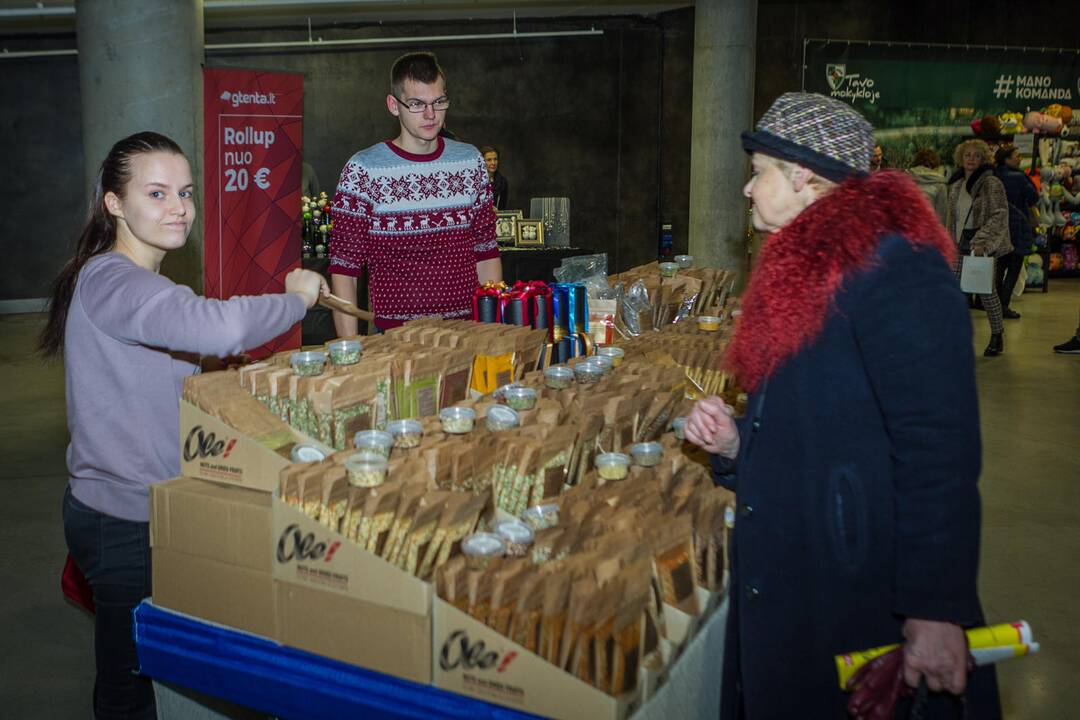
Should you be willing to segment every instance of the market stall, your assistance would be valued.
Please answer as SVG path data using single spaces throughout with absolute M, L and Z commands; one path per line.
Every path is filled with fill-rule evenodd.
M 372 703 L 388 691 L 403 713 L 429 702 L 443 711 L 441 690 L 466 708 L 468 698 L 550 717 L 665 717 L 676 700 L 715 717 L 719 670 L 704 658 L 720 658 L 726 586 L 726 545 L 734 517 L 733 494 L 712 484 L 706 456 L 682 441 L 680 418 L 702 392 L 737 398 L 738 390 L 715 365 L 730 331 L 731 301 L 726 272 L 691 268 L 692 260 L 647 266 L 610 278 L 596 258 L 575 258 L 559 275 L 575 282 L 478 289 L 475 315 L 494 310 L 496 323 L 419 319 L 379 336 L 343 339 L 304 353 L 281 353 L 239 369 L 193 376 L 186 381 L 181 409 L 182 477 L 153 487 L 151 501 L 155 600 L 140 609 L 138 640 L 145 673 L 275 714 L 301 717 L 286 704 L 315 691 L 346 703 L 355 687 L 366 687 Z M 274 682 L 300 692 L 261 692 L 258 664 Z M 311 678 L 332 667 L 335 683 L 310 688 Z M 242 675 L 229 680 L 232 656 L 244 658 Z M 292 666 L 310 668 L 285 678 Z

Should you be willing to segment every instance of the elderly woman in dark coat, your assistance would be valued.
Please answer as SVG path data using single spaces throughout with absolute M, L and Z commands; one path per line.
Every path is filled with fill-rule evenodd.
M 908 685 L 924 679 L 932 693 L 925 718 L 961 717 L 961 695 L 970 718 L 1000 718 L 994 670 L 982 667 L 968 674 L 965 628 L 983 622 L 976 590 L 980 521 L 980 442 L 969 316 L 951 269 L 957 251 L 920 190 L 902 172 L 867 173 L 874 144 L 871 126 L 846 104 L 818 95 L 790 93 L 778 99 L 742 144 L 752 155 L 753 174 L 744 192 L 752 200 L 754 227 L 768 235 L 743 300 L 743 310 L 725 360 L 749 394 L 747 417 L 735 422 L 731 408 L 715 397 L 700 400 L 687 419 L 686 437 L 711 453 L 715 478 L 737 492 L 738 508 L 732 548 L 731 606 L 723 672 L 723 718 L 844 718 L 848 695 L 839 688 L 834 655 L 894 643 L 903 643 L 902 670 Z

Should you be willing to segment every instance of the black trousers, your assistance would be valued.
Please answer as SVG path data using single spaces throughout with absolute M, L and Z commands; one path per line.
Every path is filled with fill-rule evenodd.
M 995 267 L 996 281 L 995 285 L 1003 310 L 1009 309 L 1010 301 L 1026 256 L 1014 253 L 1005 256 L 997 258 Z
M 95 622 L 95 649 L 96 671 L 93 704 L 95 717 L 99 720 L 151 720 L 157 717 L 151 679 L 138 675 L 138 663 L 133 635 L 132 609 L 143 599 L 151 595 L 151 567 L 149 541 L 149 524 L 124 520 L 101 513 L 73 498 L 69 487 L 64 496 L 63 513 L 65 536 L 71 555 L 91 586 L 96 607 Z

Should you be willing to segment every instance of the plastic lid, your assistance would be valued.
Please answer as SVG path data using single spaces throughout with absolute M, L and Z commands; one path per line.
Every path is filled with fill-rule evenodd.
M 521 383 L 515 381 L 502 386 L 496 389 L 492 394 L 497 400 L 505 396 L 506 391 L 513 388 L 518 388 L 523 387 Z
M 696 320 L 700 323 L 718 323 L 722 320 L 716 316 L 699 316 Z
M 465 555 L 475 557 L 489 557 L 500 556 L 505 553 L 505 544 L 499 536 L 491 533 L 480 532 L 472 534 L 464 539 L 461 544 L 462 551 Z
M 475 410 L 467 407 L 451 406 L 441 410 L 439 416 L 441 420 L 466 419 L 474 420 L 476 416 Z
M 319 449 L 310 445 L 295 445 L 290 454 L 292 462 L 306 463 L 309 462 L 320 462 L 325 460 L 325 454 Z
M 677 263 L 673 262 L 661 262 L 658 266 L 662 269 L 678 269 Z
M 603 368 L 592 362 L 586 361 L 576 365 L 574 369 L 576 375 L 603 375 Z
M 508 543 L 525 544 L 533 543 L 534 535 L 532 529 L 524 523 L 518 520 L 505 520 L 495 524 L 494 528 L 494 532 Z
M 589 358 L 584 362 L 600 367 L 604 372 L 613 368 L 613 362 L 611 358 L 603 355 L 597 355 Z
M 405 433 L 422 433 L 423 429 L 423 425 L 419 420 L 413 419 L 404 419 L 387 422 L 385 431 L 394 436 Z
M 562 364 L 550 366 L 544 370 L 545 376 L 564 378 L 568 378 L 573 376 L 573 368 Z
M 511 408 L 501 405 L 494 405 L 488 409 L 486 418 L 487 424 L 495 423 L 506 426 L 515 427 L 520 423 L 517 412 Z
M 294 364 L 298 363 L 317 362 L 321 363 L 325 362 L 326 355 L 325 351 L 317 350 L 305 351 L 295 352 L 290 355 L 290 363 Z
M 672 428 L 679 428 L 684 427 L 687 421 L 687 416 L 681 416 L 673 419 L 672 424 Z
M 554 516 L 558 517 L 560 506 L 556 503 L 549 503 L 531 507 L 522 513 L 522 519 L 526 521 L 533 519 L 540 521 L 547 517 Z
M 519 386 L 517 387 L 507 387 L 505 393 L 505 397 L 530 398 L 536 397 L 536 390 L 532 388 Z
M 595 459 L 594 463 L 596 467 L 611 465 L 624 465 L 628 466 L 631 462 L 630 457 L 623 453 L 613 452 L 599 453 Z
M 680 262 L 691 261 L 693 260 L 693 255 L 684 254 L 682 255 L 677 255 L 673 257 L 676 263 Z
M 601 357 L 621 357 L 625 355 L 623 348 L 615 346 L 605 346 L 597 349 L 596 356 Z
M 388 462 L 384 457 L 370 453 L 356 453 L 345 460 L 345 467 L 351 471 L 368 471 L 385 472 L 388 466 Z
M 393 445 L 393 437 L 390 433 L 378 430 L 364 430 L 356 433 L 354 437 L 354 446 L 359 447 L 370 447 L 374 446 L 387 448 Z
M 345 352 L 362 351 L 362 342 L 359 340 L 338 340 L 327 344 L 327 350 L 332 353 L 335 352 Z
M 656 442 L 634 443 L 630 449 L 632 455 L 662 453 L 663 449 L 661 444 Z

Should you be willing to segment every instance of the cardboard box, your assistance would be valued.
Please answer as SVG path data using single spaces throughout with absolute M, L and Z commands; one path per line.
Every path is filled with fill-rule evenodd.
M 178 478 L 152 486 L 150 495 L 151 509 L 150 537 L 153 566 L 153 595 L 155 604 L 270 638 L 277 637 L 277 612 L 270 553 L 266 549 L 272 526 L 271 499 L 269 494 L 187 478 Z
M 154 486 L 151 491 L 151 537 L 155 603 L 203 619 L 254 633 L 293 647 L 421 683 L 431 682 L 431 586 L 383 561 L 266 492 L 189 478 L 178 478 Z
M 277 582 L 280 640 L 285 644 L 421 683 L 431 682 L 431 585 L 389 564 L 275 497 L 273 501 L 273 575 Z
M 287 447 L 281 452 L 262 446 L 257 441 L 186 401 L 180 400 L 180 426 L 181 474 L 187 477 L 237 485 L 269 492 L 277 489 L 280 470 L 291 463 Z M 316 446 L 328 455 L 334 452 L 318 441 L 290 428 L 295 443 Z
M 539 715 L 566 720 L 622 720 L 630 716 L 641 704 L 641 689 L 617 698 L 606 694 L 555 666 L 437 597 L 433 601 L 433 684 L 442 689 Z

